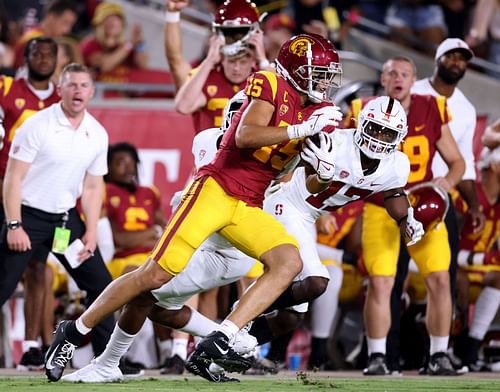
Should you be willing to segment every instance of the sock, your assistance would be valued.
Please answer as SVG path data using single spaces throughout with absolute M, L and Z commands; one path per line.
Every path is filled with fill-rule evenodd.
M 219 325 L 197 311 L 191 308 L 191 316 L 189 320 L 184 327 L 178 329 L 182 331 L 194 336 L 200 336 L 205 337 L 211 332 L 218 329 Z
M 483 340 L 489 327 L 495 316 L 500 305 L 500 290 L 492 287 L 485 287 L 478 298 L 475 305 L 473 317 L 469 331 L 469 336 L 478 340 Z
M 256 319 L 255 319 L 249 331 L 249 334 L 255 337 L 260 345 L 271 341 L 274 335 L 269 325 L 265 316 L 260 316 Z
M 131 345 L 136 335 L 132 335 L 125 332 L 116 324 L 112 334 L 108 343 L 104 351 L 96 360 L 97 364 L 107 367 L 117 367 L 119 364 L 121 358 L 127 351 Z
M 81 317 L 80 317 L 76 320 L 75 324 L 76 328 L 79 333 L 83 335 L 87 335 L 90 331 L 91 333 L 92 328 L 88 328 L 84 323 Z
M 313 337 L 311 341 L 311 354 L 309 360 L 309 364 L 312 366 L 319 367 L 324 364 L 328 361 L 328 349 L 327 351 L 328 343 L 328 338 L 317 338 Z
M 386 343 L 387 337 L 379 338 L 371 338 L 367 337 L 368 352 L 368 356 L 374 353 L 380 353 L 385 355 L 386 353 Z
M 64 334 L 67 340 L 76 345 L 79 346 L 83 340 L 85 336 L 85 333 L 80 332 L 78 328 L 77 327 L 78 319 L 76 322 L 72 321 L 66 324 L 66 327 L 64 331 Z
M 436 353 L 439 352 L 446 352 L 448 348 L 449 336 L 436 336 L 430 335 L 430 354 L 431 356 Z
M 32 348 L 40 348 L 38 341 L 34 340 L 24 340 L 22 343 L 22 351 L 23 353 L 27 352 Z
M 287 288 L 265 311 L 262 313 L 268 313 L 274 310 L 284 309 L 292 306 L 298 304 L 297 300 L 294 299 L 293 292 L 293 286 L 298 282 L 295 282 L 290 285 Z
M 327 267 L 330 277 L 327 287 L 324 293 L 314 300 L 312 304 L 311 329 L 312 336 L 316 338 L 328 338 L 331 333 L 332 327 L 338 307 L 338 296 L 341 288 L 343 272 L 341 268 L 335 265 L 329 265 Z
M 164 340 L 158 340 L 157 344 L 158 346 L 160 363 L 163 364 L 168 357 L 169 359 L 172 355 L 172 346 L 173 344 L 171 339 L 168 339 Z
M 174 340 L 173 338 L 172 353 L 172 357 L 176 355 L 177 355 L 182 359 L 185 361 L 187 357 L 187 351 L 188 339 L 184 338 L 175 338 Z
M 236 334 L 240 329 L 240 328 L 231 321 L 226 319 L 218 326 L 217 330 L 222 332 L 223 333 L 228 337 L 230 343 L 233 341 Z
M 267 358 L 272 361 L 280 363 L 286 363 L 286 357 L 288 345 L 293 336 L 294 331 L 290 331 L 284 335 L 280 336 L 273 340 L 272 340 L 270 349 Z

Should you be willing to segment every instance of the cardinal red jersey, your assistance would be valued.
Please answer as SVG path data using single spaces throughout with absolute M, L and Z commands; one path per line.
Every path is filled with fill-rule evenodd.
M 16 80 L 10 77 L 4 76 L 0 76 L 0 109 L 3 113 L 3 126 L 5 130 L 4 146 L 0 153 L 0 178 L 4 177 L 10 146 L 16 131 L 25 120 L 40 110 L 49 107 L 54 103 L 59 102 L 60 98 L 55 87 L 53 92 L 48 98 L 41 100 L 35 95 L 24 78 Z
M 202 91 L 207 99 L 205 107 L 193 113 L 193 117 L 195 132 L 198 133 L 209 128 L 220 127 L 222 124 L 223 112 L 224 108 L 231 97 L 236 93 L 244 88 L 247 82 L 245 81 L 239 84 L 232 83 L 225 77 L 221 65 L 210 72 L 204 85 Z M 197 68 L 191 72 L 197 72 Z
M 251 148 L 244 149 L 236 147 L 235 136 L 237 127 L 240 119 L 250 100 L 248 99 L 239 112 L 234 115 L 231 126 L 224 135 L 220 147 L 214 160 L 199 171 L 199 175 L 210 175 L 217 181 L 228 194 L 246 202 L 250 206 L 262 207 L 264 192 L 272 179 L 299 153 L 301 140 L 299 139 L 288 140 L 281 143 L 255 149 Z M 276 108 L 268 126 L 279 127 L 300 123 L 305 119 L 315 110 L 323 105 L 310 105 L 306 107 L 302 106 L 300 95 L 286 80 L 271 72 L 265 71 L 259 71 L 249 78 L 245 91 L 248 96 L 264 100 L 271 103 Z
M 106 193 L 105 206 L 108 218 L 113 224 L 126 231 L 133 231 L 144 230 L 154 225 L 154 220 L 155 212 L 161 205 L 159 193 L 155 187 L 150 187 L 138 186 L 135 192 L 131 192 L 126 188 L 110 183 L 106 183 Z M 144 247 L 130 248 L 132 249 L 119 250 L 115 253 L 114 258 L 126 257 L 133 254 L 150 252 L 152 248 Z
M 486 253 L 492 249 L 494 244 L 500 235 L 500 203 L 497 202 L 492 205 L 488 200 L 485 194 L 482 186 L 480 182 L 476 182 L 475 184 L 478 201 L 486 218 L 484 229 L 478 233 L 474 233 L 472 221 L 470 214 L 466 214 L 465 221 L 461 234 L 460 245 L 460 249 L 468 250 L 475 253 L 482 252 Z
M 433 177 L 432 166 L 433 157 L 436 152 L 436 143 L 441 137 L 441 129 L 442 125 L 447 124 L 451 119 L 446 102 L 446 98 L 442 96 L 438 96 L 411 94 L 411 102 L 409 112 L 407 116 L 408 132 L 400 148 L 408 157 L 410 161 L 410 175 L 409 175 L 406 188 L 422 182 L 430 181 Z M 345 120 L 348 127 L 355 128 L 357 125 L 357 120 L 359 113 L 366 103 L 375 97 L 369 97 L 367 98 L 359 98 L 352 101 L 349 112 Z M 370 202 L 383 206 L 382 194 L 377 194 L 370 198 Z

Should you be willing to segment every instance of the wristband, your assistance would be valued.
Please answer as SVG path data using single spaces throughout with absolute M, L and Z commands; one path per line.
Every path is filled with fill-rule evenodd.
M 166 11 L 165 16 L 165 22 L 170 23 L 176 23 L 180 22 L 180 12 L 178 11 L 173 11 L 175 12 L 170 11 Z
M 259 69 L 261 69 L 261 70 L 265 68 L 269 67 L 270 63 L 268 59 L 262 59 L 264 60 L 260 60 L 258 66 L 259 64 Z

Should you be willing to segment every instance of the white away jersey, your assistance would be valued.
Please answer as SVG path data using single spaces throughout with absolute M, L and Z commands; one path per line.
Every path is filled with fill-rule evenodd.
M 369 175 L 365 176 L 361 168 L 360 151 L 354 142 L 354 129 L 339 129 L 330 134 L 336 151 L 334 180 L 327 189 L 317 194 L 310 194 L 306 187 L 305 167 L 300 167 L 296 169 L 291 180 L 281 185 L 281 190 L 297 209 L 306 214 L 310 215 L 314 220 L 325 212 L 333 211 L 348 203 L 359 199 L 363 199 L 373 193 L 384 191 L 405 186 L 410 172 L 410 166 L 408 158 L 404 153 L 397 151 L 388 158 L 381 160 L 377 170 Z

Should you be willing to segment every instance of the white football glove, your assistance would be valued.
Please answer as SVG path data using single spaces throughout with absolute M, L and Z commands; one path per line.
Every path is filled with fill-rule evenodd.
M 304 143 L 300 155 L 301 159 L 310 164 L 317 174 L 318 178 L 321 182 L 329 182 L 333 179 L 335 164 L 335 153 L 332 140 L 329 135 L 321 131 L 318 135 L 320 143 L 319 142 L 319 147 L 311 140 L 307 138 Z
M 337 127 L 342 119 L 343 115 L 338 106 L 331 105 L 320 108 L 314 111 L 308 119 L 301 124 L 291 125 L 287 127 L 287 131 L 289 139 L 294 139 L 313 135 L 321 131 L 327 126 L 332 126 Z
M 411 240 L 405 245 L 410 246 L 421 240 L 425 232 L 422 223 L 414 218 L 414 212 L 413 207 L 408 207 L 408 213 L 406 221 L 406 226 L 405 231 L 406 237 Z
M 5 131 L 2 123 L 0 121 L 0 151 L 3 148 L 4 144 Z

